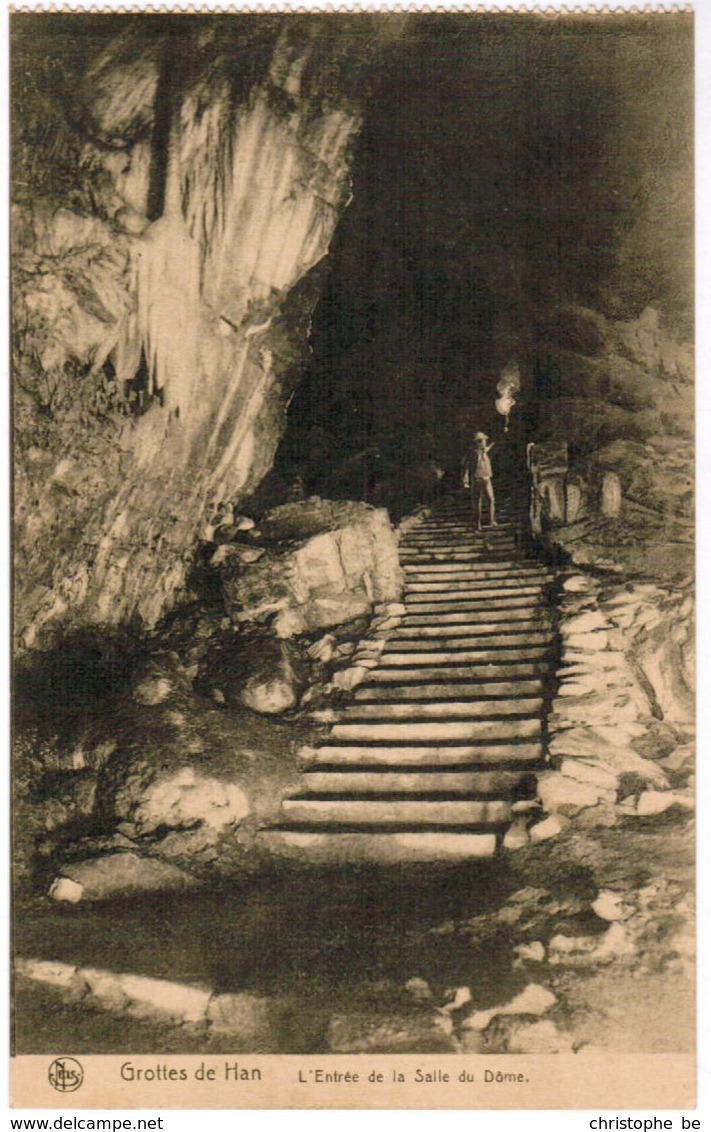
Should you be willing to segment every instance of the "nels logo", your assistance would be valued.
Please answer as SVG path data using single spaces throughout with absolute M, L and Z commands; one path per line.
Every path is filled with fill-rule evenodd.
M 71 1057 L 62 1057 L 54 1060 L 49 1067 L 48 1074 L 49 1082 L 55 1090 L 66 1093 L 76 1091 L 81 1086 L 84 1076 L 83 1066 L 77 1060 Z

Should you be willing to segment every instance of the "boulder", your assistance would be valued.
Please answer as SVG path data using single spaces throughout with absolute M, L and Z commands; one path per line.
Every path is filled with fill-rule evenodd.
M 558 772 L 548 772 L 538 776 L 538 795 L 546 812 L 550 814 L 557 813 L 572 816 L 584 808 L 596 805 L 603 797 L 608 796 L 610 800 L 614 800 L 614 793 L 594 783 L 580 781 Z
M 417 1001 L 426 1001 L 432 998 L 432 991 L 427 981 L 419 977 L 414 977 L 405 982 L 405 990 Z
M 600 918 L 610 923 L 625 919 L 631 914 L 631 909 L 625 906 L 624 898 L 621 894 L 608 890 L 601 890 L 596 899 L 591 905 L 592 911 Z
M 572 635 L 585 634 L 605 630 L 609 627 L 609 623 L 602 613 L 597 610 L 592 610 L 564 620 L 560 628 L 562 636 L 566 639 Z
M 567 576 L 563 581 L 562 588 L 565 593 L 589 593 L 595 586 L 594 580 L 585 575 L 578 573 Z
M 579 759 L 563 759 L 560 768 L 561 774 L 582 783 L 598 787 L 603 791 L 615 792 L 619 784 L 619 776 L 614 772 L 599 764 L 586 762 Z
M 550 816 L 532 826 L 529 832 L 530 841 L 533 843 L 539 843 L 557 836 L 564 830 L 565 826 L 564 822 L 556 815 L 550 815 Z
M 297 698 L 292 681 L 277 677 L 270 680 L 262 678 L 252 677 L 247 682 L 240 696 L 241 702 L 249 709 L 262 714 L 280 714 L 295 706 Z
M 639 797 L 637 804 L 636 812 L 639 817 L 648 817 L 662 814 L 675 807 L 687 811 L 691 811 L 695 808 L 693 798 L 679 793 L 646 790 Z
M 220 545 L 210 559 L 210 567 L 217 567 L 230 560 L 245 566 L 259 561 L 265 553 L 264 548 L 253 546 L 244 546 L 236 544 L 225 543 Z
M 262 536 L 268 543 L 267 552 L 259 561 L 249 565 L 226 561 L 221 568 L 222 589 L 227 610 L 234 621 L 256 620 L 272 613 L 278 613 L 275 630 L 282 638 L 331 627 L 370 613 L 374 603 L 397 601 L 401 593 L 403 576 L 399 565 L 396 536 L 385 510 L 358 503 L 334 503 L 318 499 L 311 499 L 276 509 L 266 515 L 261 525 Z
M 638 775 L 641 782 L 653 787 L 664 787 L 668 785 L 667 777 L 660 766 L 640 756 L 631 745 L 633 739 L 639 734 L 644 734 L 645 729 L 641 726 L 638 732 L 633 724 L 627 723 L 623 727 L 611 725 L 589 726 L 582 725 L 570 727 L 554 735 L 550 741 L 549 748 L 551 757 L 582 759 L 602 766 L 619 775 L 629 773 Z
M 530 842 L 530 835 L 528 831 L 528 814 L 516 814 L 505 833 L 502 844 L 504 849 L 510 851 L 515 851 L 526 847 Z
M 320 662 L 326 664 L 337 654 L 338 649 L 336 638 L 333 634 L 328 633 L 321 637 L 308 648 L 308 654 L 312 659 Z
M 124 995 L 126 1012 L 133 1017 L 161 1021 L 176 1021 L 189 1026 L 204 1022 L 210 996 L 210 992 L 206 989 L 175 982 L 130 974 L 122 974 L 117 978 L 118 985 L 117 990 Z
M 542 1015 L 556 1003 L 556 996 L 546 988 L 537 984 L 529 984 L 525 989 L 508 1003 L 470 1014 L 462 1024 L 464 1029 L 476 1030 L 481 1031 L 485 1030 L 493 1019 L 500 1015 Z
M 191 828 L 199 825 L 215 831 L 222 831 L 226 826 L 239 824 L 251 811 L 245 792 L 235 784 L 202 774 L 190 765 L 159 773 L 138 792 L 132 805 L 127 799 L 126 813 L 118 815 L 133 823 L 139 835 L 152 834 L 163 828 Z
M 107 1010 L 117 1013 L 123 1013 L 127 1005 L 127 997 L 121 985 L 121 976 L 115 972 L 100 969 L 88 968 L 81 968 L 79 973 L 86 987 L 90 1000 L 95 1005 Z
M 618 922 L 613 922 L 604 934 L 594 954 L 598 961 L 605 962 L 621 958 L 629 958 L 637 955 L 637 948 L 622 923 Z
M 61 876 L 54 879 L 48 892 L 49 897 L 59 902 L 74 904 L 80 903 L 84 896 L 84 888 L 82 884 L 65 876 Z
M 369 669 L 364 665 L 358 664 L 338 671 L 333 675 L 332 682 L 334 687 L 344 691 L 351 691 L 363 681 L 368 673 Z
M 284 639 L 336 626 L 363 616 L 368 616 L 371 611 L 371 604 L 367 594 L 344 593 L 327 597 L 315 597 L 299 606 L 286 609 L 278 613 L 273 622 L 273 627 L 278 637 Z
M 506 1030 L 505 1046 L 508 1053 L 532 1054 L 547 1054 L 567 1052 L 573 1051 L 573 1039 L 568 1035 L 562 1034 L 551 1020 L 543 1020 L 535 1022 L 524 1022 L 516 1020 L 507 1025 Z
M 171 864 L 152 858 L 142 857 L 127 851 L 63 866 L 63 875 L 53 882 L 48 894 L 55 900 L 76 903 L 80 901 L 94 901 L 126 896 L 138 892 L 185 891 L 194 887 L 196 883 L 193 877 Z
M 628 959 L 636 955 L 636 947 L 622 923 L 613 922 L 603 934 L 576 937 L 559 934 L 552 937 L 549 942 L 549 962 L 554 965 L 573 966 L 592 966 L 600 964 L 606 964 L 618 959 Z
M 71 990 L 77 978 L 77 968 L 62 962 L 32 959 L 25 959 L 19 956 L 14 963 L 14 971 L 16 975 L 62 990 Z
M 261 638 L 249 654 L 249 659 L 245 658 L 244 671 L 247 677 L 238 695 L 240 702 L 246 707 L 261 714 L 279 714 L 295 706 L 298 697 L 296 677 L 290 659 L 289 654 L 283 643 L 269 638 Z

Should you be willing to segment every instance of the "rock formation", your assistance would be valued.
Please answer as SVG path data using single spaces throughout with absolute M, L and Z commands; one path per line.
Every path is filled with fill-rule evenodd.
M 351 146 L 359 128 L 369 58 L 383 30 L 398 22 L 369 18 L 359 24 L 299 16 L 292 20 L 209 19 L 141 32 L 131 22 L 97 47 L 91 36 L 63 115 L 39 57 L 45 37 L 20 14 L 16 41 L 19 186 L 14 213 L 17 466 L 16 490 L 17 628 L 23 646 L 41 643 L 43 630 L 61 622 L 156 623 L 183 586 L 204 514 L 225 499 L 239 499 L 256 486 L 269 467 L 284 424 L 284 405 L 302 368 L 310 314 L 319 294 L 319 268 L 348 197 Z M 55 167 L 41 169 L 40 141 L 49 134 Z M 29 61 L 38 67 L 33 83 L 21 76 Z

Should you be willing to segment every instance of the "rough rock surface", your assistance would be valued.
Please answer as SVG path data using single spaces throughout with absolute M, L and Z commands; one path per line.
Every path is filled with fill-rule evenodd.
M 256 652 L 251 653 L 249 663 L 245 666 L 244 683 L 239 693 L 239 700 L 246 707 L 261 714 L 279 714 L 293 707 L 297 701 L 297 679 L 287 650 L 282 642 L 263 637 Z
M 226 608 L 235 622 L 251 621 L 274 615 L 273 626 L 278 636 L 285 638 L 329 628 L 368 614 L 375 602 L 398 600 L 402 586 L 402 573 L 398 562 L 396 538 L 386 512 L 372 508 L 365 504 L 337 503 L 315 499 L 299 504 L 287 505 L 267 514 L 259 529 L 274 547 L 247 568 L 228 559 L 221 569 L 222 587 Z
M 124 623 L 134 615 L 153 627 L 185 585 L 199 530 L 216 503 L 250 493 L 269 469 L 284 425 L 284 403 L 302 369 L 310 315 L 321 291 L 318 270 L 348 196 L 352 143 L 362 121 L 358 83 L 337 94 L 351 43 L 344 28 L 329 64 L 302 87 L 312 32 L 296 19 L 275 32 L 263 75 L 257 67 L 248 98 L 231 105 L 224 82 L 213 75 L 214 28 L 195 55 L 194 87 L 183 91 L 179 177 L 185 191 L 176 213 L 155 217 L 150 205 L 150 143 L 135 143 L 137 119 L 144 137 L 150 135 L 157 70 L 156 54 L 144 44 L 136 49 L 130 99 L 125 96 L 125 73 L 111 46 L 74 79 L 111 144 L 126 145 L 127 165 L 108 161 L 107 149 L 79 137 L 70 144 L 85 154 L 77 183 L 90 165 L 98 175 L 85 194 L 89 216 L 48 201 L 16 208 L 15 326 L 23 353 L 16 408 L 19 446 L 16 474 L 16 629 L 22 646 L 38 645 L 60 623 Z M 136 379 L 143 347 L 152 360 L 172 354 L 172 363 L 154 377 L 157 388 L 123 403 L 123 383 Z M 110 354 L 117 381 L 102 368 Z M 150 279 L 161 279 L 157 294 L 150 290 Z M 229 168 L 219 165 L 229 151 Z
M 634 580 L 614 585 L 578 571 L 561 575 L 558 607 L 561 648 L 556 691 L 548 717 L 550 768 L 538 776 L 538 792 L 543 811 L 520 821 L 516 836 L 508 837 L 507 848 L 522 849 L 528 841 L 522 826 L 536 843 L 562 832 L 569 818 L 590 826 L 611 826 L 620 820 L 667 812 L 680 815 L 693 809 L 693 784 L 687 746 L 694 731 L 692 607 L 690 586 L 680 592 L 659 584 Z

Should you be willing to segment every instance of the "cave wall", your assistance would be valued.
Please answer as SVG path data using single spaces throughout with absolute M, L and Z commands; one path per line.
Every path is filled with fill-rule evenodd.
M 319 268 L 348 197 L 352 141 L 360 125 L 365 83 L 353 85 L 352 47 L 366 63 L 383 21 L 367 20 L 351 30 L 338 19 L 324 27 L 317 17 L 282 21 L 252 22 L 231 60 L 223 22 L 194 21 L 165 40 L 122 29 L 87 57 L 66 118 L 40 89 L 41 141 L 53 124 L 54 172 L 65 162 L 65 179 L 15 193 L 13 224 L 15 286 L 16 562 L 16 627 L 22 646 L 37 645 L 60 623 L 156 623 L 184 585 L 201 524 L 221 500 L 244 497 L 267 472 L 284 425 L 284 406 L 305 362 L 310 315 L 320 293 Z M 40 40 L 43 27 L 16 24 L 16 164 L 36 173 L 38 134 L 29 129 L 39 82 L 32 87 L 22 47 Z M 156 160 L 162 158 L 166 189 L 161 209 L 155 194 Z M 172 119 L 159 133 L 166 106 L 175 108 Z M 173 90 L 160 87 L 172 67 Z M 261 75 L 253 64 L 255 52 L 264 59 Z
M 16 628 L 26 647 L 66 622 L 156 622 L 184 587 L 196 539 L 217 503 L 247 497 L 270 468 L 285 422 L 285 407 L 302 375 L 287 463 L 312 487 L 348 494 L 384 473 L 358 464 L 359 454 L 388 440 L 396 473 L 425 455 L 455 473 L 472 428 L 501 429 L 492 401 L 500 369 L 515 355 L 524 381 L 511 428 L 520 441 L 566 439 L 577 471 L 614 468 L 630 498 L 659 512 L 691 514 L 693 466 L 692 244 L 693 20 L 686 12 L 650 15 L 500 18 L 497 14 L 408 16 L 406 36 L 398 17 L 177 17 L 177 21 L 19 14 L 13 18 L 13 195 L 16 476 Z M 394 38 L 399 42 L 384 67 L 380 50 Z M 377 98 L 367 98 L 377 72 Z
M 354 168 L 354 200 L 334 240 L 335 268 L 314 319 L 314 356 L 305 382 L 294 398 L 294 409 L 311 399 L 297 421 L 305 433 L 320 410 L 331 449 L 353 451 L 381 443 L 396 429 L 399 449 L 409 435 L 423 452 L 422 431 L 432 432 L 436 459 L 457 466 L 472 429 L 503 430 L 493 404 L 500 371 L 515 356 L 523 383 L 513 417 L 526 442 L 563 436 L 586 456 L 616 440 L 642 443 L 664 436 L 689 455 L 693 426 L 693 16 L 683 12 L 567 14 L 551 21 L 533 13 L 418 16 L 364 121 Z

